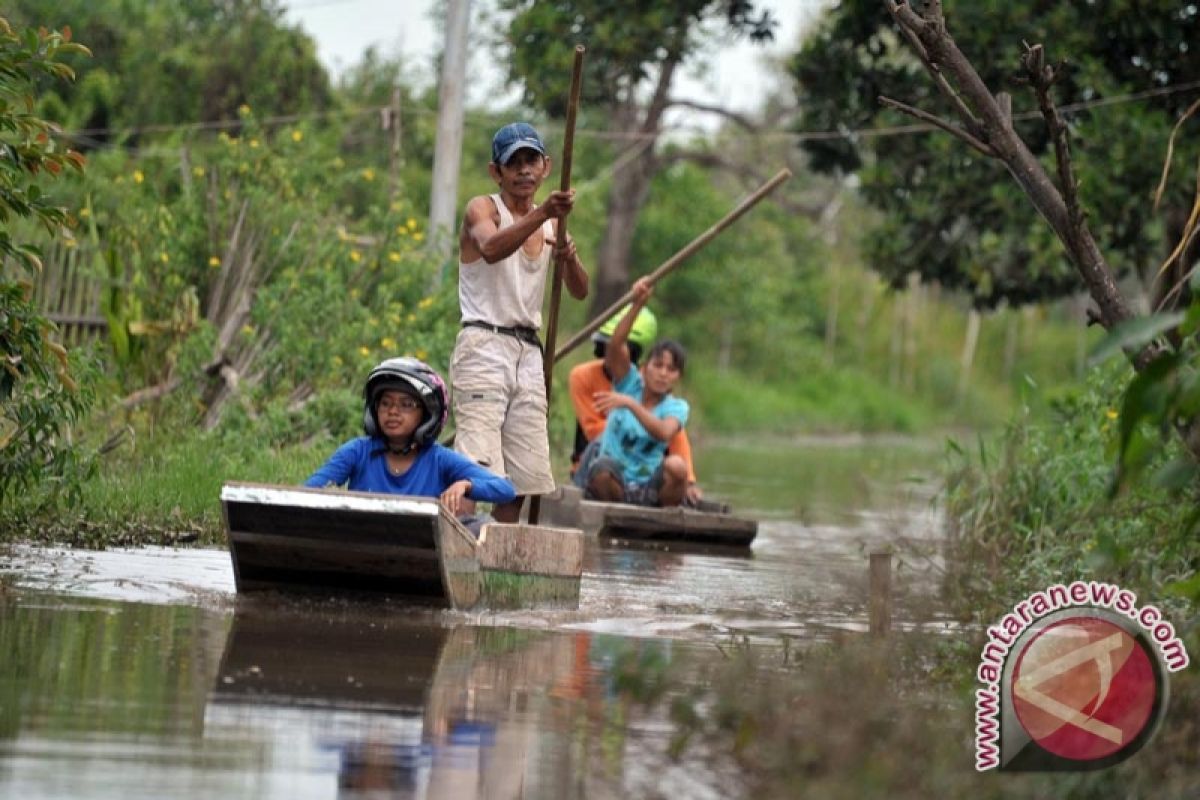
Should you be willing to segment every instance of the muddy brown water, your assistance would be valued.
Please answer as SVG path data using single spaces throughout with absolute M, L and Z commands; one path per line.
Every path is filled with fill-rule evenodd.
M 89 552 L 17 546 L 0 556 L 0 744 L 0 798 L 386 797 L 443 798 L 725 797 L 738 794 L 738 779 L 703 759 L 667 759 L 672 724 L 629 700 L 628 666 L 681 683 L 703 680 L 695 668 L 737 646 L 779 649 L 866 630 L 866 554 L 882 545 L 898 548 L 896 626 L 927 624 L 939 561 L 940 515 L 931 501 L 938 449 L 922 441 L 849 439 L 721 443 L 704 448 L 698 467 L 710 494 L 761 520 L 759 536 L 748 555 L 625 549 L 589 543 L 579 609 L 469 615 L 413 606 L 398 600 L 236 595 L 227 551 L 153 548 Z

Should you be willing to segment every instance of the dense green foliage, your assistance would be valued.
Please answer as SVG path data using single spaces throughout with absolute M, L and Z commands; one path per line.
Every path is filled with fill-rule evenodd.
M 30 29 L 17 33 L 0 17 L 0 225 L 0 261 L 11 260 L 18 268 L 14 275 L 0 274 L 0 437 L 3 468 L 0 472 L 0 500 L 38 483 L 54 493 L 65 486 L 69 490 L 77 486 L 71 478 L 87 463 L 64 437 L 92 401 L 91 386 L 81 389 L 71 371 L 66 349 L 51 340 L 53 325 L 31 304 L 31 284 L 27 276 L 42 268 L 40 247 L 13 239 L 14 222 L 23 219 L 38 223 L 50 240 L 59 237 L 69 219 L 66 209 L 42 191 L 42 179 L 59 175 L 67 167 L 81 170 L 85 159 L 52 139 L 50 124 L 33 113 L 38 78 L 71 79 L 74 73 L 59 59 L 71 53 L 88 53 L 85 47 L 69 42 L 70 34 Z
M 751 2 L 724 0 L 688 0 L 684 2 L 641 3 L 634 7 L 610 0 L 557 0 L 553 2 L 532 2 L 528 0 L 502 0 L 499 8 L 514 15 L 505 34 L 511 56 L 511 75 L 525 87 L 526 102 L 543 108 L 554 118 L 566 114 L 566 80 L 571 74 L 576 43 L 587 47 L 581 91 L 581 106 L 615 108 L 632 99 L 639 89 L 650 83 L 667 60 L 684 61 L 696 54 L 713 36 L 709 23 L 723 20 L 732 34 L 756 40 L 769 39 L 776 23 L 769 12 L 756 10 Z
M 277 0 L 193 0 L 189 2 L 94 2 L 90 0 L 61 0 L 49 6 L 40 0 L 15 0 L 9 13 L 11 19 L 24 25 L 68 26 L 84 33 L 96 57 L 87 64 L 70 62 L 83 73 L 77 85 L 49 87 L 40 100 L 43 113 L 69 130 L 87 130 L 81 144 L 143 138 L 137 132 L 159 125 L 236 120 L 238 107 L 248 104 L 265 116 L 326 108 L 333 101 L 328 77 L 316 57 L 315 43 L 301 31 L 285 24 Z
M 114 536 L 142 540 L 160 530 L 196 530 L 213 537 L 218 524 L 211 500 L 223 479 L 299 480 L 339 442 L 356 432 L 358 386 L 366 369 L 384 357 L 409 352 L 445 371 L 457 323 L 454 269 L 426 251 L 423 241 L 433 137 L 432 96 L 409 87 L 403 62 L 370 52 L 333 90 L 331 115 L 316 95 L 292 98 L 291 106 L 243 104 L 229 110 L 237 126 L 220 132 L 198 129 L 142 130 L 135 148 L 95 147 L 85 177 L 70 179 L 68 209 L 81 223 L 67 234 L 67 246 L 101 287 L 107 334 L 98 344 L 103 373 L 84 388 L 97 394 L 100 411 L 77 428 L 74 442 L 82 457 L 106 447 L 99 478 L 83 488 L 79 516 L 38 522 L 49 535 L 88 539 L 111 524 Z M 915 430 L 998 421 L 1028 372 L 1038 384 L 1054 384 L 1074 374 L 1077 333 L 1055 315 L 998 314 L 983 320 L 974 369 L 961 363 L 967 313 L 961 298 L 931 293 L 891 293 L 861 263 L 849 232 L 875 223 L 850 197 L 832 235 L 766 201 L 659 285 L 654 301 L 663 334 L 682 340 L 693 355 L 681 390 L 693 405 L 696 432 Z M 672 144 L 629 241 L 639 275 L 660 264 L 732 208 L 743 192 L 738 185 L 674 157 Z M 593 266 L 608 214 L 606 192 L 613 186 L 609 145 L 593 137 L 579 137 L 574 155 L 578 204 L 570 226 L 586 263 Z M 492 190 L 486 170 L 491 132 L 519 112 L 468 113 L 461 192 L 465 196 Z M 262 21 L 265 3 L 199 4 L 172 11 L 133 2 L 133 15 L 160 15 L 157 30 L 191 15 L 252 27 Z M 556 460 L 567 454 L 573 423 L 565 396 L 565 368 L 589 355 L 583 346 L 560 369 L 550 428 Z M 379 128 L 375 110 L 389 103 L 397 86 L 405 112 L 400 159 L 392 160 L 392 131 Z M 96 61 L 128 71 L 141 57 L 141 39 L 116 37 Z M 564 302 L 559 341 L 587 321 L 584 305 Z M 115 25 L 111 6 L 75 10 L 85 19 Z M 246 84 L 272 80 L 257 61 L 237 77 Z M 703 8 L 722 27 L 731 5 L 710 3 Z M 560 132 L 541 121 L 552 151 Z M 735 140 L 687 147 L 743 147 Z M 211 452 L 231 454 L 214 468 Z M 73 110 L 83 99 L 63 94 Z M 159 480 L 141 480 L 149 467 Z
M 1050 143 L 1032 93 L 1015 79 L 1022 42 L 1045 44 L 1048 61 L 1068 61 L 1054 94 L 1072 127 L 1072 151 L 1089 223 L 1111 265 L 1124 276 L 1152 275 L 1179 239 L 1191 204 L 1191 184 L 1186 179 L 1172 182 L 1159 211 L 1152 204 L 1171 128 L 1195 98 L 1193 80 L 1200 71 L 1200 56 L 1193 45 L 1200 37 L 1200 15 L 1195 6 L 1173 2 L 1062 2 L 1023 4 L 992 1 L 947 4 L 947 26 L 989 87 L 1012 94 L 1015 127 L 1034 151 L 1048 160 Z M 930 132 L 917 135 L 876 136 L 852 134 L 840 139 L 811 139 L 804 143 L 816 169 L 858 173 L 865 199 L 883 212 L 882 224 L 868 235 L 867 257 L 896 286 L 911 272 L 972 293 L 980 305 L 1032 302 L 1072 293 L 1080 284 L 1052 235 L 1014 183 L 993 163 L 947 135 Z M 826 17 L 790 65 L 802 99 L 801 129 L 859 131 L 911 124 L 911 119 L 878 104 L 881 94 L 951 119 L 947 103 L 895 30 L 884 6 L 874 0 L 842 0 Z M 1195 164 L 1199 138 L 1177 142 L 1175 164 Z

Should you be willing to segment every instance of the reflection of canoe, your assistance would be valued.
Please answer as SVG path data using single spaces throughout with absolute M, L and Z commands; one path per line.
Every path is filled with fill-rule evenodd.
M 428 683 L 452 630 L 399 615 L 378 613 L 356 617 L 351 614 L 313 613 L 298 608 L 251 605 L 237 610 L 227 637 L 217 677 L 208 701 L 244 705 L 275 705 L 370 711 L 388 711 L 422 714 L 427 701 Z
M 657 508 L 584 500 L 580 490 L 573 486 L 564 486 L 542 497 L 540 520 L 549 524 L 577 527 L 589 534 L 597 534 L 601 537 L 648 544 L 680 544 L 720 547 L 749 547 L 757 533 L 758 521 L 732 514 L 727 506 L 714 503 L 704 503 L 701 508 Z
M 287 786 L 314 790 L 335 777 L 340 790 L 373 789 L 353 796 L 419 797 L 428 800 L 473 800 L 496 797 L 568 797 L 581 770 L 571 747 L 562 747 L 556 732 L 564 707 L 557 691 L 564 685 L 585 684 L 591 672 L 580 660 L 577 645 L 583 635 L 509 628 L 442 627 L 418 616 L 377 613 L 377 607 L 353 605 L 322 613 L 286 604 L 244 604 L 237 609 L 204 711 L 204 736 L 209 742 L 232 743 L 251 754 L 258 776 L 286 776 Z M 326 794 L 292 790 L 287 795 Z
M 238 592 L 270 588 L 367 590 L 422 597 L 456 608 L 523 606 L 534 603 L 577 603 L 582 565 L 582 532 L 545 526 L 486 524 L 478 540 L 432 498 L 412 497 L 244 483 L 226 483 L 220 495 Z

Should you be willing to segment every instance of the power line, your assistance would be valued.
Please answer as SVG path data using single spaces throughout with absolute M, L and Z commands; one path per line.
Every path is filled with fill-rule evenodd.
M 246 124 L 242 118 L 181 123 L 138 125 L 121 128 L 103 127 L 60 132 L 61 137 L 78 140 L 87 139 L 89 144 L 101 144 L 92 137 L 106 135 L 130 136 L 140 134 L 234 129 Z M 924 123 L 867 128 L 811 131 L 770 131 L 751 134 L 761 138 L 789 139 L 795 142 L 909 135 L 940 130 L 935 126 Z M 1139 102 L 1157 97 L 1200 89 L 1200 80 L 1137 92 L 1062 105 L 1059 110 L 1068 113 Z M 255 120 L 258 125 L 269 127 L 321 119 L 350 118 L 382 113 L 391 106 L 371 106 L 348 109 L 310 112 L 300 114 L 278 115 Z M 664 133 L 708 133 L 698 127 L 674 126 L 650 132 L 617 132 L 600 129 L 577 128 L 576 134 L 603 140 L 636 141 L 656 138 Z M 434 115 L 434 110 L 419 106 L 404 106 L 401 111 L 407 115 Z M 1013 115 L 1014 120 L 1040 119 L 1040 112 L 1031 111 Z M 476 111 L 473 116 L 484 117 Z M 329 0 L 339 2 L 348 0 Z

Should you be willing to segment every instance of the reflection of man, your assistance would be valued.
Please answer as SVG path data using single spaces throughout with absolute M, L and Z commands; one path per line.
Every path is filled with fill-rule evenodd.
M 369 738 L 365 740 L 351 740 L 343 745 L 340 755 L 338 782 L 339 790 L 349 790 L 347 797 L 357 797 L 359 791 L 386 789 L 388 798 L 424 798 L 429 776 L 430 762 L 428 750 L 420 745 L 390 743 Z

